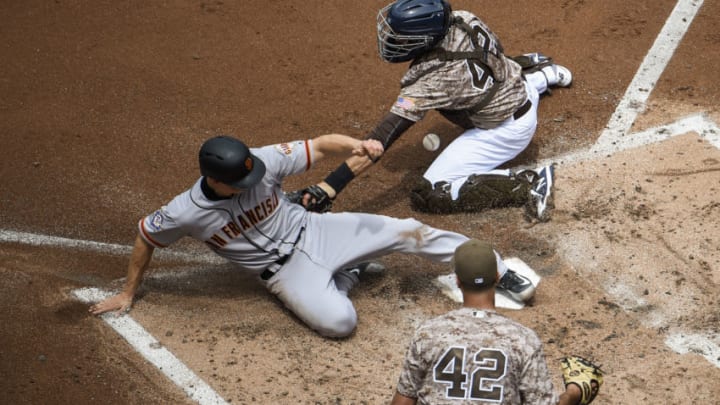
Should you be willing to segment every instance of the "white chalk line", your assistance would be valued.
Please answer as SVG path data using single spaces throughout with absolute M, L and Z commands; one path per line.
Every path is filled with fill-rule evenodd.
M 605 130 L 598 139 L 593 149 L 601 151 L 620 141 L 626 135 L 639 114 L 645 109 L 647 100 L 678 46 L 693 21 L 703 2 L 702 0 L 679 0 L 639 68 L 609 122 Z
M 539 161 L 536 165 L 560 164 L 577 162 L 605 157 L 621 151 L 663 141 L 675 136 L 694 131 L 701 137 L 716 147 L 720 149 L 720 131 L 717 124 L 702 114 L 692 115 L 673 123 L 635 133 L 629 132 L 638 115 L 645 110 L 648 98 L 702 5 L 704 0 L 680 0 L 671 13 L 653 45 L 645 57 L 609 122 L 594 145 L 589 148 Z
M 100 317 L 126 340 L 136 350 L 147 360 L 179 387 L 192 399 L 202 405 L 209 405 L 226 404 L 227 402 L 169 351 L 138 323 L 127 314 L 119 317 L 112 314 L 104 314 Z M 35 246 L 47 246 L 67 248 L 116 255 L 129 255 L 132 250 L 132 246 L 73 239 L 5 230 L 0 230 L 0 243 L 17 243 Z M 158 250 L 155 255 L 160 259 L 164 258 L 198 263 L 225 263 L 222 259 L 215 255 L 189 253 L 166 250 Z M 113 294 L 96 288 L 83 288 L 72 291 L 73 295 L 83 302 L 90 303 L 97 302 Z
M 188 395 L 192 399 L 202 405 L 213 405 L 226 404 L 228 403 L 206 383 L 161 344 L 128 314 L 117 316 L 111 313 L 106 313 L 100 317 L 126 340 L 130 345 Z M 81 288 L 72 292 L 78 299 L 86 303 L 93 303 L 109 297 L 111 293 L 95 288 Z
M 648 97 L 702 4 L 703 0 L 681 0 L 677 4 L 637 72 L 606 128 L 593 146 L 587 149 L 541 161 L 540 165 L 555 163 L 561 164 L 604 157 L 620 151 L 662 141 L 677 135 L 695 131 L 714 146 L 720 148 L 720 132 L 716 123 L 701 114 L 690 116 L 676 122 L 637 133 L 626 135 L 639 114 L 644 110 Z M 10 242 L 34 245 L 46 245 L 68 247 L 114 254 L 129 254 L 131 247 L 119 245 L 0 230 L 0 242 Z M 720 358 L 720 348 L 706 336 L 677 334 L 667 339 L 666 344 L 678 353 L 698 352 L 687 348 L 704 347 L 702 351 L 710 362 L 719 367 L 717 358 Z M 119 320 L 126 318 L 131 320 L 128 316 L 117 318 L 107 315 L 102 318 L 130 342 L 123 331 L 127 328 L 131 328 L 137 333 L 144 334 L 149 342 L 145 347 L 158 342 L 133 320 L 134 326 L 123 325 Z M 160 251 L 160 257 L 165 254 L 172 258 L 191 261 L 199 261 L 217 263 L 218 261 L 208 255 L 202 255 Z M 203 404 L 226 403 L 210 389 L 211 397 L 223 402 L 199 402 Z M 187 392 L 189 391 L 168 374 L 167 376 Z M 169 351 L 165 350 L 183 368 L 188 369 L 173 356 Z M 146 356 L 159 370 L 164 369 Z M 447 293 L 452 299 L 456 300 L 452 291 Z M 76 296 L 86 294 L 76 290 Z M 136 347 L 143 355 L 146 350 Z M 189 382 L 192 378 L 182 380 Z
M 703 0 L 679 0 L 645 58 L 606 127 L 594 145 L 588 149 L 542 161 L 539 165 L 545 165 L 553 163 L 561 164 L 601 158 L 626 150 L 664 141 L 678 135 L 695 132 L 702 138 L 720 150 L 720 131 L 717 124 L 703 114 L 695 114 L 669 124 L 634 133 L 629 132 L 638 115 L 644 111 L 649 96 L 703 3 Z M 720 368 L 720 343 L 720 336 L 709 333 L 703 334 L 675 333 L 667 338 L 665 344 L 679 354 L 692 353 L 700 354 L 716 367 Z
M 117 255 L 129 255 L 132 250 L 132 246 L 66 238 L 54 236 L 35 234 L 10 230 L 0 230 L 0 243 L 17 243 L 34 246 L 47 246 L 97 252 L 99 253 Z M 212 263 L 214 264 L 226 262 L 221 258 L 213 254 L 205 254 L 182 252 L 165 249 L 155 249 L 154 258 L 171 260 L 172 259 L 188 262 L 203 263 Z
M 591 147 L 567 154 L 539 161 L 536 166 L 542 166 L 552 164 L 562 165 L 607 157 L 615 153 L 652 144 L 664 141 L 679 135 L 695 132 L 703 139 L 720 150 L 720 126 L 704 114 L 694 114 L 669 124 L 651 128 L 640 132 L 634 133 L 630 136 L 620 138 L 602 148 Z
M 703 334 L 695 334 L 675 333 L 667 337 L 665 344 L 676 352 L 681 354 L 692 353 L 697 354 L 702 356 L 717 368 L 720 368 L 720 345 L 714 342 L 720 342 L 720 336 L 709 333 Z

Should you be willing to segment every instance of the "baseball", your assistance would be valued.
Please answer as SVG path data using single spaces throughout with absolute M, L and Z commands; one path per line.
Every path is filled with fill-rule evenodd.
M 435 151 L 439 148 L 440 144 L 440 139 L 438 135 L 433 133 L 428 133 L 423 139 L 423 146 L 426 150 L 431 151 Z

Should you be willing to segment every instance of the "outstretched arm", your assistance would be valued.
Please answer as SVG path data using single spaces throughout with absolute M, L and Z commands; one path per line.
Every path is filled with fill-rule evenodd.
M 143 275 L 146 270 L 154 252 L 154 247 L 150 245 L 138 234 L 136 238 L 128 267 L 128 271 L 125 285 L 122 292 L 116 295 L 106 299 L 90 307 L 89 312 L 96 315 L 111 311 L 117 311 L 117 315 L 123 312 L 128 312 L 132 306 L 134 296 L 142 281 Z
M 316 137 L 312 141 L 312 146 L 316 162 L 330 155 L 341 156 L 351 154 L 355 157 L 369 160 L 379 158 L 385 149 L 379 141 L 371 139 L 365 140 L 360 140 L 346 135 L 336 134 L 328 134 Z
M 336 169 L 326 177 L 324 181 L 318 184 L 328 195 L 330 198 L 334 198 L 348 184 L 358 175 L 365 171 L 377 161 L 377 157 L 372 159 L 367 156 L 359 155 L 354 155 L 349 158 Z M 380 142 L 385 151 L 409 128 L 414 124 L 414 121 L 409 120 L 393 113 L 388 113 L 365 139 L 374 139 Z

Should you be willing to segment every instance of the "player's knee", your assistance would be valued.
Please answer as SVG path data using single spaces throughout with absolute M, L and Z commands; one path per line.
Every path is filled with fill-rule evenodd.
M 338 338 L 347 337 L 355 330 L 357 323 L 357 317 L 356 313 L 353 309 L 352 311 L 330 311 L 330 313 L 323 315 L 323 319 L 317 322 L 313 327 L 320 335 L 327 337 Z

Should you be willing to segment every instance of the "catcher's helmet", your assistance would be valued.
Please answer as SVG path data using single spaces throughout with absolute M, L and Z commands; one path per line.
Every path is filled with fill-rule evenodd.
M 235 188 L 244 189 L 249 188 L 258 183 L 265 174 L 266 168 L 263 162 L 251 153 L 247 146 L 239 140 L 228 136 L 217 136 L 206 141 L 202 146 L 199 152 L 199 163 L 201 174 L 206 177 L 210 177 Z
M 446 35 L 450 26 L 451 6 L 446 0 L 398 0 L 380 10 L 377 17 L 377 30 L 378 48 L 381 58 L 388 62 L 403 62 L 411 60 L 437 45 Z

